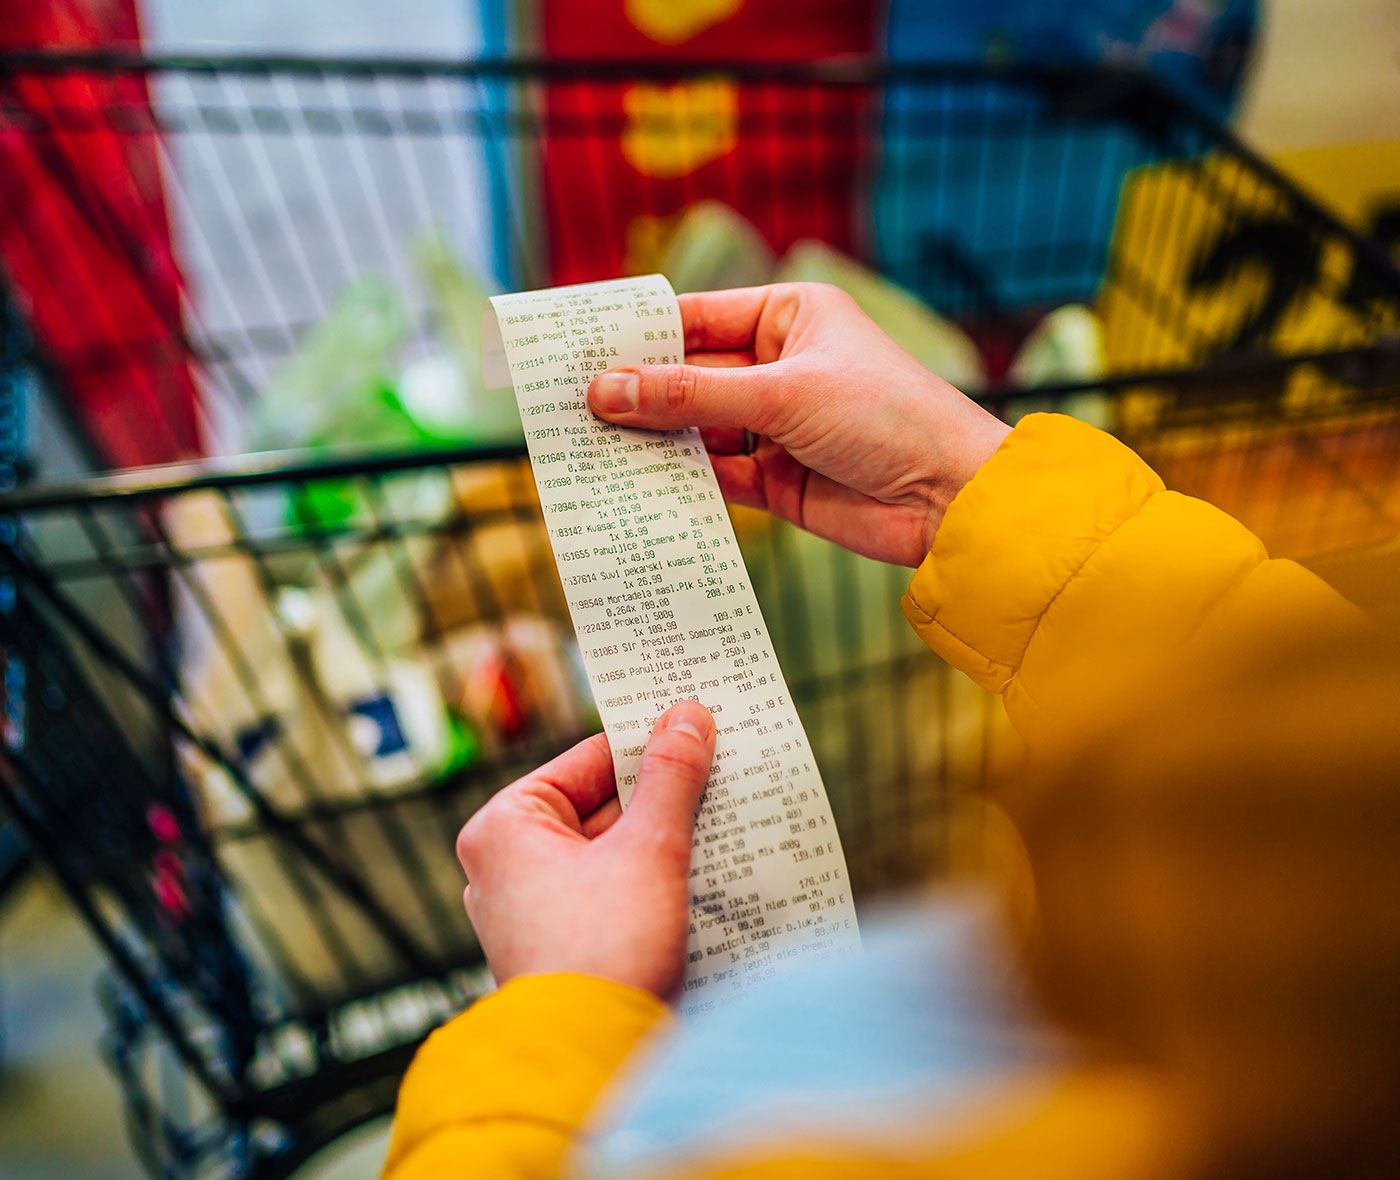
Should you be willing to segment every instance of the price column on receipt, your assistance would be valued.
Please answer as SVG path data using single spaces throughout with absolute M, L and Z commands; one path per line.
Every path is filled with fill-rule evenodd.
M 718 728 L 715 758 L 698 817 L 690 875 L 692 908 L 683 1009 L 688 1014 L 718 1005 L 797 959 L 831 955 L 859 944 L 844 858 L 823 784 L 772 647 L 703 443 L 697 430 L 657 432 L 615 427 L 596 418 L 586 407 L 585 392 L 595 374 L 617 366 L 681 362 L 684 336 L 675 297 L 663 276 L 649 276 L 493 297 L 487 316 L 487 385 L 514 387 L 546 521 L 585 665 L 611 746 L 620 798 L 627 805 L 647 738 L 658 715 L 677 701 L 696 698 L 712 711 Z

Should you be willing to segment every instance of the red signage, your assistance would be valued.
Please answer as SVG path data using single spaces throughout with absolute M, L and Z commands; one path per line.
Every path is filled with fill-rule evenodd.
M 685 209 L 704 198 L 722 201 L 748 217 L 778 252 L 799 239 L 816 237 L 850 251 L 858 240 L 855 195 L 863 158 L 863 121 L 871 117 L 868 96 L 856 89 L 737 81 L 720 73 L 674 81 L 558 82 L 548 87 L 540 162 L 551 282 L 587 281 L 653 269 L 667 235 Z M 879 10 L 871 6 L 827 0 L 804 5 L 798 21 L 790 4 L 759 0 L 643 0 L 598 4 L 542 0 L 543 51 L 552 58 L 754 62 L 803 60 L 869 53 L 875 45 Z
M 8 280 L 75 415 L 108 463 L 123 466 L 169 461 L 200 453 L 196 400 L 181 316 L 182 280 L 173 255 L 149 94 L 143 77 L 88 71 L 9 71 L 0 80 L 0 253 Z M 134 0 L 82 5 L 57 0 L 25 0 L 0 12 L 0 47 L 78 49 L 140 43 Z

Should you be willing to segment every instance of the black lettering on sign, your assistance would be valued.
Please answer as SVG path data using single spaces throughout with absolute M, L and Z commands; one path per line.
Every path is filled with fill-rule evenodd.
M 1266 275 L 1266 294 L 1256 307 L 1246 310 L 1239 323 L 1215 344 L 1219 354 L 1230 354 L 1267 341 L 1297 297 L 1316 284 L 1322 248 L 1316 237 L 1297 222 L 1280 218 L 1245 222 L 1204 246 L 1185 277 L 1188 291 L 1199 292 L 1220 288 L 1247 269 L 1258 268 Z

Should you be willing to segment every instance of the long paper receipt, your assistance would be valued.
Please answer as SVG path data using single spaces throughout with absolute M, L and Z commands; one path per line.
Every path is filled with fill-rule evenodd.
M 722 1005 L 752 983 L 771 978 L 792 961 L 840 953 L 860 942 L 845 862 L 824 786 L 771 644 L 704 445 L 697 430 L 657 432 L 615 427 L 592 416 L 584 401 L 594 375 L 611 367 L 683 361 L 683 333 L 676 298 L 663 276 L 649 276 L 493 297 L 487 317 L 487 385 L 514 385 L 546 522 L 597 707 L 610 742 L 620 799 L 628 803 L 649 732 L 660 713 L 679 700 L 698 698 L 715 716 L 718 734 L 713 767 L 700 808 L 690 870 L 692 911 L 682 1009 L 689 1014 Z

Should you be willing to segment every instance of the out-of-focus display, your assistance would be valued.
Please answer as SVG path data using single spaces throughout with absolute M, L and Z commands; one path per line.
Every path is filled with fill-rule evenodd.
M 1396 355 L 1400 279 L 1375 248 L 1310 203 L 1158 82 L 1113 69 L 936 68 L 865 61 L 813 68 L 712 64 L 700 80 L 682 62 L 633 76 L 583 66 L 209 62 L 139 70 L 145 90 L 126 99 L 115 67 L 106 108 L 57 102 L 68 74 L 103 73 L 93 62 L 30 66 L 26 93 L 55 96 L 37 122 L 33 102 L 0 104 L 0 134 L 39 156 L 48 140 L 110 134 L 154 145 L 181 278 L 180 324 L 129 349 L 168 386 L 191 380 L 211 461 L 12 492 L 0 504 L 6 534 L 3 627 L 10 802 L 103 939 L 123 981 L 109 993 L 115 1064 L 139 1118 L 138 1142 L 175 1175 L 217 1155 L 230 1177 L 279 1166 L 388 1103 L 407 1052 L 425 1031 L 486 986 L 451 847 L 457 828 L 495 789 L 597 727 L 512 406 L 481 383 L 481 308 L 489 293 L 610 269 L 661 269 L 681 291 L 783 280 L 836 284 L 921 362 L 1012 418 L 1038 409 L 1072 413 L 1123 436 L 1179 488 L 1233 511 L 1277 552 L 1307 559 L 1392 538 L 1400 502 Z M 947 867 L 996 827 L 977 791 L 1017 751 L 995 703 L 928 655 L 897 609 L 908 571 L 875 565 L 748 511 L 734 522 L 777 651 L 829 789 L 859 902 Z M 957 160 L 958 181 L 1039 206 L 1050 249 L 989 251 L 972 266 L 929 248 L 921 219 L 941 191 L 893 181 L 902 149 L 916 158 Z M 1092 167 L 1098 203 L 1046 200 L 1046 170 Z M 194 1078 L 203 1098 L 179 1119 L 159 1105 L 171 1073 Z M 657 34 L 695 45 L 703 25 L 652 12 Z M 615 162 L 628 154 L 664 172 L 642 184 Z M 49 396 L 62 400 L 68 368 L 47 369 Z M 649 93 L 632 124 L 626 93 Z M 724 149 L 699 165 L 698 143 Z

